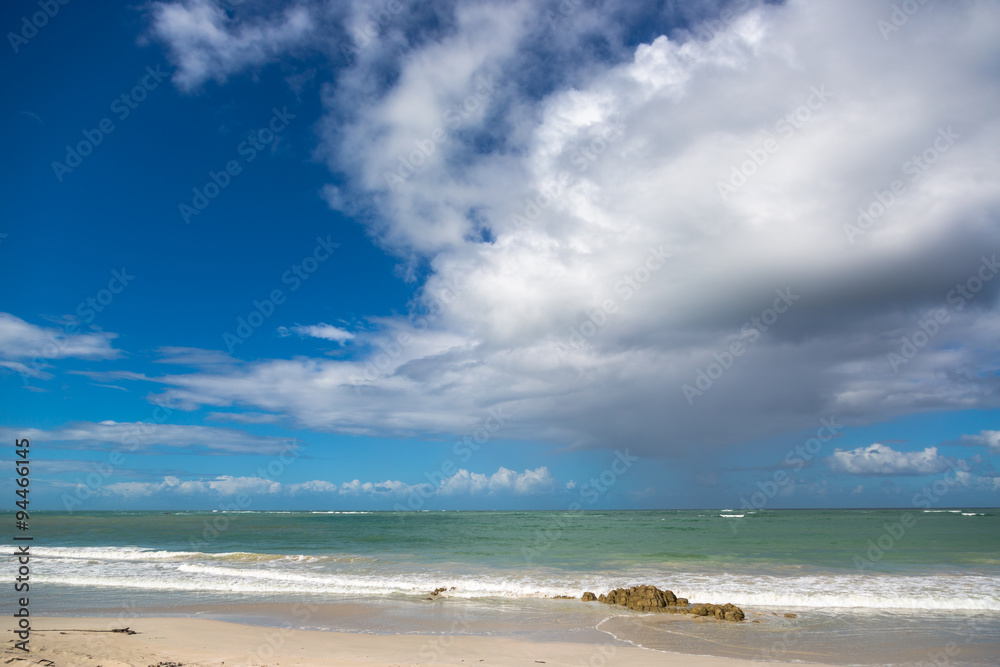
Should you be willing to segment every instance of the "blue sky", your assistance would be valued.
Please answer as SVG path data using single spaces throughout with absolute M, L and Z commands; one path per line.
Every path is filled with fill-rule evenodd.
M 31 438 L 35 509 L 177 508 L 446 509 L 605 507 L 630 508 L 912 506 L 938 481 L 934 505 L 996 506 L 1000 493 L 998 395 L 999 159 L 997 7 L 964 1 L 895 15 L 892 3 L 636 3 L 214 1 L 77 4 L 10 2 L 2 9 L 5 146 L 0 237 L 0 380 L 4 439 Z

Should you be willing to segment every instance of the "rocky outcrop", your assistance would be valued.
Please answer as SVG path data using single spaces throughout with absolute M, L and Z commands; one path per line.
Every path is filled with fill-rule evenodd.
M 714 616 L 717 620 L 738 621 L 742 621 L 746 618 L 744 612 L 738 607 L 730 603 L 724 605 L 702 604 L 696 605 L 691 608 L 690 613 L 697 616 Z
M 446 587 L 439 587 L 435 589 L 430 593 L 430 597 L 424 598 L 426 600 L 435 600 L 440 599 L 440 594 L 445 592 L 449 590 L 455 590 L 454 586 L 449 589 L 444 588 Z
M 642 585 L 629 588 L 619 588 L 611 591 L 606 595 L 595 596 L 592 592 L 586 592 L 582 597 L 582 601 L 596 601 L 607 604 L 621 606 L 641 612 L 682 613 L 715 618 L 720 620 L 741 621 L 745 620 L 745 614 L 740 608 L 732 604 L 719 605 L 709 604 L 696 604 L 691 606 L 687 598 L 677 598 L 672 591 L 659 589 L 654 586 Z
M 601 601 L 607 604 L 623 606 L 638 611 L 657 611 L 664 608 L 677 606 L 677 598 L 670 590 L 662 591 L 654 586 L 643 585 L 634 587 L 628 589 L 620 588 L 610 591 Z

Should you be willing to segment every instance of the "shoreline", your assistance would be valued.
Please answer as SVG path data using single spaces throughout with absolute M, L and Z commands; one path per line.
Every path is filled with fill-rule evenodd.
M 492 607 L 456 600 L 454 605 L 439 601 L 401 605 L 369 600 L 349 602 L 232 603 L 223 605 L 139 606 L 130 601 L 119 607 L 67 610 L 66 615 L 32 616 L 31 661 L 8 640 L 1 664 L 44 664 L 87 667 L 204 667 L 214 665 L 257 667 L 276 665 L 465 665 L 538 664 L 601 667 L 608 665 L 692 665 L 708 667 L 739 665 L 828 665 L 943 664 L 981 667 L 996 664 L 998 614 L 934 618 L 933 625 L 938 629 L 933 638 L 927 635 L 928 624 L 909 615 L 852 618 L 803 609 L 791 614 L 747 608 L 747 621 L 736 623 L 689 615 L 610 610 L 606 615 L 597 605 L 575 600 L 553 600 L 553 608 L 531 605 Z M 133 636 L 111 631 L 125 628 L 139 632 Z M 197 648 L 188 638 L 199 637 Z
M 407 664 L 438 665 L 590 665 L 693 665 L 697 667 L 730 667 L 765 664 L 757 660 L 688 655 L 642 648 L 608 638 L 600 642 L 568 642 L 494 636 L 403 634 L 386 635 L 277 628 L 201 618 L 149 617 L 130 618 L 125 621 L 109 617 L 48 617 L 33 617 L 28 654 L 13 647 L 13 641 L 5 642 L 2 658 L 6 665 L 50 664 L 39 661 L 51 660 L 51 667 L 145 667 L 178 663 L 184 667 L 205 667 L 223 665 L 230 667 L 319 667 L 327 665 L 356 665 L 385 666 Z M 127 625 L 136 635 L 110 631 Z M 820 663 L 796 663 L 808 667 Z
M 200 535 L 208 514 L 151 516 L 148 512 L 124 512 L 110 517 L 61 513 L 38 520 L 50 543 L 32 549 L 32 622 L 45 630 L 66 619 L 86 618 L 86 629 L 104 629 L 181 624 L 211 640 L 204 655 L 180 659 L 173 648 L 189 646 L 182 640 L 119 664 L 161 667 L 158 663 L 274 665 L 309 664 L 316 656 L 302 653 L 298 638 L 312 637 L 330 654 L 331 637 L 347 652 L 331 653 L 343 664 L 487 664 L 495 656 L 506 656 L 499 664 L 630 664 L 654 657 L 656 664 L 689 664 L 711 655 L 712 664 L 824 664 L 828 665 L 943 664 L 965 667 L 996 667 L 1000 649 L 1000 563 L 996 558 L 999 513 L 932 512 L 863 572 L 849 566 L 899 515 L 889 512 L 829 512 L 776 517 L 767 512 L 736 523 L 715 512 L 592 512 L 542 544 L 537 541 L 564 516 L 554 511 L 530 515 L 524 512 L 414 513 L 405 516 L 257 514 L 229 518 L 207 551 L 191 551 L 184 536 Z M 36 633 L 36 646 L 72 647 L 66 636 Z M 133 647 L 150 638 L 148 632 L 127 638 L 104 633 L 105 642 Z M 249 659 L 263 636 L 277 639 L 262 650 L 279 654 L 274 660 Z M 97 665 L 74 653 L 61 664 Z M 113 667 L 113 656 L 103 655 L 101 667 Z M 611 660 L 599 651 L 616 647 Z

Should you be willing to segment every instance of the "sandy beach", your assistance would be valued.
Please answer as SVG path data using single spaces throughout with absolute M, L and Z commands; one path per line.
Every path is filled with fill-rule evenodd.
M 269 628 L 211 620 L 183 618 L 149 618 L 129 619 L 129 627 L 136 635 L 107 631 L 123 625 L 110 618 L 39 617 L 33 620 L 29 654 L 13 648 L 13 640 L 6 640 L 2 656 L 3 664 L 60 667 L 202 667 L 225 665 L 232 667 L 318 667 L 330 665 L 537 665 L 678 665 L 693 665 L 697 667 L 728 667 L 764 663 L 741 660 L 672 654 L 607 642 L 597 643 L 540 642 L 499 637 L 422 635 L 373 635 Z

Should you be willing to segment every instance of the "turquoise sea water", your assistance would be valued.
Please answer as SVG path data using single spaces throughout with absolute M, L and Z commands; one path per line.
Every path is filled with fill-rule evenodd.
M 920 635 L 925 653 L 950 642 L 965 646 L 965 662 L 952 658 L 949 664 L 998 664 L 987 657 L 1000 637 L 1000 509 L 909 510 L 631 511 L 559 512 L 148 512 L 40 513 L 33 516 L 33 587 L 36 614 L 68 614 L 127 605 L 158 608 L 308 601 L 329 604 L 365 602 L 372 609 L 407 609 L 438 587 L 448 588 L 445 602 L 473 617 L 499 620 L 516 608 L 518 614 L 570 614 L 581 627 L 591 625 L 624 640 L 663 650 L 726 653 L 698 643 L 698 636 L 679 639 L 666 618 L 614 613 L 610 607 L 550 599 L 648 582 L 692 600 L 741 605 L 763 623 L 740 625 L 741 641 L 765 653 L 775 631 L 796 629 L 796 646 L 771 655 L 776 659 L 794 659 L 810 641 L 834 656 L 863 637 Z M 385 625 L 385 614 L 372 613 L 370 626 L 347 627 L 334 621 L 312 626 L 365 631 L 419 631 L 418 624 Z M 860 663 L 871 662 L 880 645 L 876 640 Z M 783 612 L 796 612 L 796 621 L 784 621 Z

